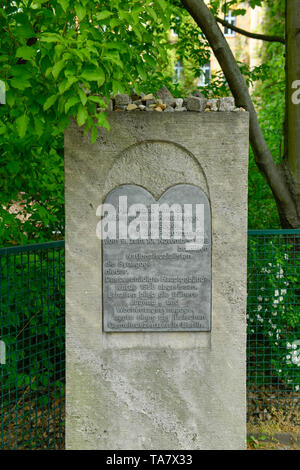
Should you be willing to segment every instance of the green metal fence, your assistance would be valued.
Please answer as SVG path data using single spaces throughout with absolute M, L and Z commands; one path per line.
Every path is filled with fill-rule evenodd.
M 6 347 L 6 364 L 0 364 L 1 390 L 0 395 L 0 449 L 55 449 L 64 447 L 64 241 L 0 249 L 0 339 Z M 299 423 L 300 383 L 300 230 L 281 231 L 249 231 L 248 266 L 248 309 L 247 313 L 248 335 L 247 362 L 248 420 L 269 419 L 276 413 L 283 413 L 295 423 Z
M 0 249 L 0 339 L 2 343 L 2 362 L 4 362 L 3 344 L 6 348 L 5 363 L 0 365 L 1 388 L 0 395 L 0 449 L 56 449 L 64 447 L 64 283 L 64 241 Z
M 248 403 L 248 420 L 269 419 L 280 414 L 294 423 L 300 424 L 300 274 L 300 230 L 268 230 L 266 231 L 249 231 L 248 238 L 248 295 L 247 318 L 247 381 Z

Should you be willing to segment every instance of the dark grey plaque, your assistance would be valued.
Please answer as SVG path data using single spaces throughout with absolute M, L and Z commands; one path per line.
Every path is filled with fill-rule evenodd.
M 116 237 L 114 237 L 114 223 L 107 220 L 109 211 L 104 208 L 102 226 L 103 294 L 103 316 L 104 332 L 157 331 L 210 331 L 211 327 L 211 222 L 210 205 L 207 197 L 201 189 L 192 185 L 180 184 L 169 188 L 157 202 L 150 193 L 143 188 L 135 185 L 121 185 L 107 195 L 105 203 L 114 209 L 117 216 L 116 229 Z M 196 230 L 196 214 L 202 214 L 202 240 L 200 230 L 194 242 L 188 226 L 189 221 L 191 230 Z M 155 231 L 155 204 L 157 211 L 158 203 L 165 219 L 160 218 L 160 224 Z M 143 204 L 138 206 L 139 212 L 134 211 L 126 217 L 126 211 L 135 204 Z M 168 207 L 171 207 L 170 226 L 171 231 L 168 233 Z M 129 231 L 131 239 L 125 236 Z

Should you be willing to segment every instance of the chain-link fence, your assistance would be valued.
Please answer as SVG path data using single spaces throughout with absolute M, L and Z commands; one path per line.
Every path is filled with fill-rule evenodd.
M 275 415 L 279 413 L 293 422 L 300 424 L 300 274 L 300 230 L 269 230 L 265 231 L 249 231 L 248 242 L 248 291 L 247 334 L 248 341 L 247 358 L 248 418 L 252 420 L 270 419 Z
M 55 449 L 64 448 L 64 275 L 64 241 L 0 249 L 0 326 L 1 354 L 0 376 L 1 380 L 0 403 L 0 449 Z
M 20 247 L 0 249 L 0 362 L 1 391 L 0 412 L 0 449 L 55 449 L 64 447 L 64 241 Z M 247 355 L 248 419 L 269 419 L 275 412 L 281 412 L 295 423 L 299 422 L 300 382 L 300 230 L 281 231 L 250 231 L 248 254 L 248 344 Z

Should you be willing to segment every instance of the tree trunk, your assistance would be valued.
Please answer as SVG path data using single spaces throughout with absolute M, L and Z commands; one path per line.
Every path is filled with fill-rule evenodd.
M 298 216 L 300 216 L 300 90 L 300 0 L 286 0 L 286 125 L 285 130 L 286 134 L 285 145 L 285 157 L 283 165 L 289 185 L 298 209 Z
M 189 12 L 205 35 L 223 71 L 232 93 L 235 99 L 237 106 L 242 107 L 248 111 L 250 116 L 250 142 L 254 153 L 256 164 L 270 186 L 276 202 L 282 226 L 286 228 L 300 228 L 300 216 L 299 203 L 297 208 L 297 202 L 294 189 L 296 184 L 289 176 L 283 167 L 276 165 L 264 138 L 263 134 L 259 125 L 255 109 L 252 101 L 245 81 L 230 48 L 213 15 L 205 4 L 203 0 L 181 0 L 184 7 Z M 292 0 L 293 3 L 300 3 L 299 0 Z

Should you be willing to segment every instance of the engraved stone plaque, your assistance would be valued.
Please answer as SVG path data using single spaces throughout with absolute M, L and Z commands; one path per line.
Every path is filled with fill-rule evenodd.
M 102 210 L 101 234 L 102 238 L 103 292 L 103 324 L 105 332 L 174 331 L 210 331 L 211 327 L 211 224 L 210 203 L 205 193 L 197 186 L 186 184 L 179 184 L 170 188 L 156 201 L 150 193 L 142 187 L 134 185 L 121 185 L 107 195 Z

